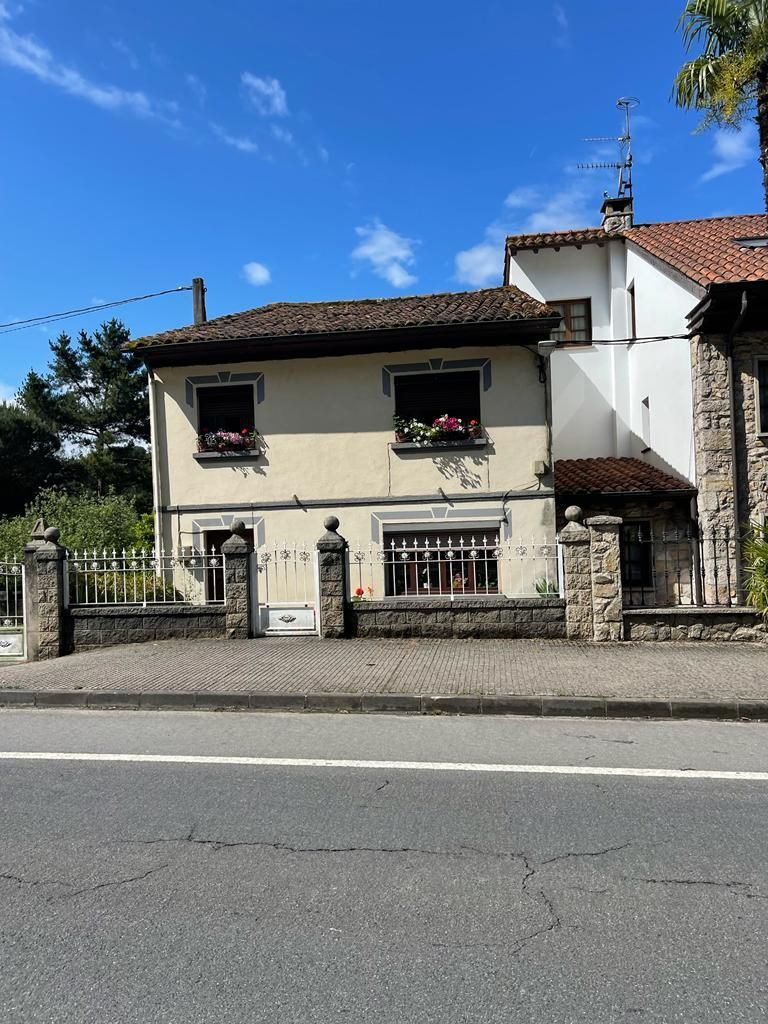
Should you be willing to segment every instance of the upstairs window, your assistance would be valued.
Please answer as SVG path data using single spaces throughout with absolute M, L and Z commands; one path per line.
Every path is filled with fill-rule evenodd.
M 758 409 L 757 412 L 757 429 L 760 434 L 768 434 L 768 359 L 762 358 L 757 360 L 756 365 L 756 396 Z
M 430 425 L 439 417 L 446 414 L 460 418 L 466 425 L 473 420 L 480 421 L 480 374 L 475 371 L 405 374 L 395 376 L 395 415 L 406 420 L 417 420 Z
M 252 385 L 223 385 L 225 386 L 200 387 L 197 391 L 198 413 L 198 432 L 202 434 L 217 431 L 224 431 L 236 433 L 254 429 L 254 394 Z
M 592 331 L 591 316 L 591 299 L 581 299 L 579 300 L 565 300 L 547 301 L 547 305 L 557 311 L 562 317 L 559 328 L 552 333 L 552 337 L 561 343 L 590 343 Z

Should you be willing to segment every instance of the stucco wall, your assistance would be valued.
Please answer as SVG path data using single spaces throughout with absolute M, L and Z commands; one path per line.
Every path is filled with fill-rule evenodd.
M 553 531 L 554 517 L 550 478 L 539 479 L 534 473 L 534 461 L 548 461 L 544 386 L 540 383 L 535 353 L 518 347 L 485 346 L 341 357 L 166 368 L 156 370 L 157 410 L 154 439 L 160 450 L 160 505 L 175 509 L 164 516 L 164 541 L 187 544 L 204 531 L 228 526 L 234 518 L 243 518 L 258 531 L 256 540 L 281 538 L 314 544 L 326 515 L 339 515 L 342 533 L 351 539 L 371 540 L 371 510 L 379 501 L 389 517 L 406 522 L 430 519 L 477 522 L 473 509 L 499 506 L 501 495 L 508 495 L 501 515 L 494 515 L 497 529 L 502 519 L 513 520 L 512 533 Z M 490 360 L 490 387 L 481 390 L 481 415 L 489 443 L 469 451 L 433 450 L 400 451 L 393 449 L 394 386 L 385 394 L 382 369 L 389 365 L 423 364 L 429 360 Z M 261 457 L 236 462 L 196 461 L 197 409 L 189 403 L 187 379 L 216 373 L 220 368 L 232 373 L 263 373 L 263 400 L 256 407 L 256 426 L 264 436 L 266 451 Z
M 689 480 L 694 480 L 693 419 L 692 386 L 688 340 L 682 338 L 632 345 L 629 350 L 629 419 L 632 431 L 633 456 L 639 455 L 644 447 L 642 402 L 648 397 L 650 410 L 650 431 L 648 460 L 664 469 L 670 468 Z M 687 315 L 699 300 L 693 286 L 686 287 L 650 263 L 628 245 L 627 254 L 627 283 L 635 286 L 637 335 L 642 338 L 661 335 L 687 334 Z

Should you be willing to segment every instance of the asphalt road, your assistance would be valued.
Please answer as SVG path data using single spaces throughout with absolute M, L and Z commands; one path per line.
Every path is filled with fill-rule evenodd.
M 768 725 L 527 720 L 53 711 L 0 711 L 0 1022 L 71 1024 L 321 1022 L 543 1022 L 763 1022 L 768 994 L 768 778 L 717 778 L 717 772 L 768 773 Z M 159 761 L 8 758 L 8 752 L 167 756 Z M 230 762 L 235 757 L 290 760 L 290 764 Z M 630 773 L 643 767 L 669 771 L 650 778 Z M 190 764 L 189 755 L 219 760 Z

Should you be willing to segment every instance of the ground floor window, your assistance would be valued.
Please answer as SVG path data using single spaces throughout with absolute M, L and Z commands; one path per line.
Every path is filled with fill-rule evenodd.
M 449 534 L 434 531 L 387 534 L 383 550 L 385 585 L 385 596 L 394 597 L 407 596 L 482 595 L 499 593 L 498 536 L 493 532 L 466 532 Z
M 206 554 L 213 557 L 209 558 L 206 570 L 205 586 L 206 602 L 219 602 L 224 600 L 224 564 L 221 555 L 221 545 L 232 536 L 231 530 L 215 530 L 205 532 L 205 550 Z M 247 529 L 244 536 L 252 548 L 254 539 L 252 529 Z
M 653 586 L 653 542 L 650 519 L 623 522 L 621 530 L 621 565 L 623 586 L 630 588 L 649 588 Z

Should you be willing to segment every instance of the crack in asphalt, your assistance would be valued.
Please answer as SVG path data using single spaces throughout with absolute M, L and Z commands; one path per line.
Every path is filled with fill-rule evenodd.
M 59 895 L 50 895 L 45 902 L 52 902 L 71 899 L 86 893 L 95 891 L 105 888 L 123 885 L 142 880 L 168 867 L 170 864 L 162 864 L 149 869 L 142 874 L 123 879 L 109 880 Z M 0 880 L 12 881 L 18 884 L 32 887 L 43 886 L 63 886 L 72 890 L 74 884 L 60 880 L 41 880 L 29 879 L 9 873 L 4 873 L 0 875 Z
M 594 851 L 572 851 L 546 859 L 540 862 L 541 866 L 547 865 L 572 858 L 579 858 L 583 857 L 592 858 L 602 856 L 614 852 L 618 852 L 626 849 L 634 844 L 633 839 L 620 845 L 604 848 Z
M 64 894 L 57 897 L 55 896 L 49 897 L 48 902 L 71 899 L 86 893 L 93 892 L 105 888 L 125 885 L 144 879 L 169 867 L 169 864 L 162 864 L 149 869 L 145 873 L 127 878 L 101 882 L 91 886 L 84 887 L 73 892 Z
M 331 854 L 364 853 L 399 854 L 412 853 L 435 856 L 456 857 L 460 855 L 455 852 L 422 848 L 398 847 L 370 847 L 360 846 L 338 847 L 301 847 L 274 841 L 223 841 L 210 839 L 194 838 L 191 832 L 185 836 L 173 837 L 162 837 L 144 840 L 127 839 L 117 841 L 122 844 L 145 845 L 189 843 L 195 845 L 210 847 L 214 852 L 225 849 L 242 848 L 269 848 L 277 851 L 301 854 Z
M 692 887 L 699 886 L 725 889 L 735 895 L 740 895 L 750 899 L 768 899 L 768 894 L 755 893 L 743 891 L 753 888 L 757 883 L 729 880 L 696 879 L 678 878 L 655 878 L 635 877 L 628 880 L 661 885 L 672 885 Z

